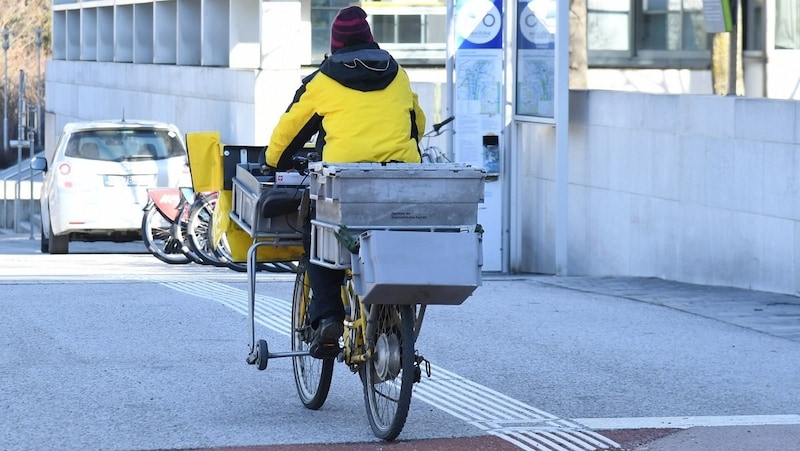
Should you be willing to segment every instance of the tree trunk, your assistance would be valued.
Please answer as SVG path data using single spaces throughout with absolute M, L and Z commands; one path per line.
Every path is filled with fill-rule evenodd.
M 714 93 L 720 95 L 727 95 L 729 91 L 730 41 L 732 33 L 716 33 L 713 38 L 712 45 L 712 80 Z M 744 81 L 742 61 L 742 37 L 743 33 L 741 7 L 741 0 L 733 0 L 732 11 L 736 11 L 735 17 L 737 32 L 736 65 L 736 81 L 735 94 L 741 96 L 745 94 L 744 89 Z
M 572 89 L 587 89 L 587 78 L 588 65 L 587 58 L 587 15 L 586 0 L 570 0 L 569 35 L 569 87 Z

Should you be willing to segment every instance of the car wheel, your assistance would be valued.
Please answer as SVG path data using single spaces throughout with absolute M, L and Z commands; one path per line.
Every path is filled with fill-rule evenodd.
M 40 227 L 40 249 L 41 253 L 49 253 L 49 242 L 44 233 L 44 227 L 43 223 Z
M 52 225 L 50 225 L 50 236 L 48 242 L 48 249 L 50 254 L 67 254 L 69 246 L 69 235 L 64 235 L 58 236 L 53 233 L 52 229 Z

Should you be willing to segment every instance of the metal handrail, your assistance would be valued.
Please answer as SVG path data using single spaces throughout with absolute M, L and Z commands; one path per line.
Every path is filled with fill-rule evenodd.
M 16 203 L 21 201 L 21 182 L 25 181 L 29 181 L 30 185 L 30 217 L 33 218 L 34 204 L 34 193 L 33 184 L 37 173 L 30 169 L 25 170 L 22 166 L 22 162 L 18 162 L 16 165 L 10 168 L 10 173 L 3 178 L 3 196 L 2 219 L 2 229 L 8 222 L 8 200 L 14 200 L 14 216 L 12 225 L 15 232 L 18 232 L 21 220 L 19 212 L 19 204 Z M 13 199 L 9 199 L 8 191 L 10 180 L 14 189 Z M 33 228 L 31 227 L 30 234 L 30 238 L 33 238 Z M 29 159 L 24 161 L 30 161 L 35 155 L 32 154 Z

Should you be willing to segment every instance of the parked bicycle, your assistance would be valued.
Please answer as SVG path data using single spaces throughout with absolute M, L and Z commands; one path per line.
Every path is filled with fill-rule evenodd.
M 193 262 L 200 264 L 226 267 L 238 272 L 247 272 L 246 262 L 237 262 L 232 257 L 226 234 L 223 231 L 215 246 L 211 224 L 219 192 L 209 192 L 195 193 L 189 188 L 183 188 L 166 188 L 152 189 L 148 191 L 150 198 L 144 209 L 142 224 L 142 238 L 147 249 L 158 259 L 168 264 L 185 264 Z M 296 272 L 297 266 L 290 262 L 276 262 L 274 263 L 260 263 L 257 269 L 272 272 Z
M 149 199 L 143 211 L 142 228 L 142 238 L 147 249 L 158 259 L 168 264 L 186 264 L 192 262 L 201 262 L 200 258 L 190 250 L 183 239 L 188 217 L 188 208 L 194 200 L 194 193 L 191 188 L 154 188 L 148 190 Z
M 183 236 L 185 243 L 192 252 L 199 257 L 202 263 L 220 267 L 226 267 L 230 261 L 226 256 L 223 248 L 215 245 L 213 237 L 212 222 L 214 210 L 216 206 L 219 194 L 217 191 L 203 193 L 196 193 L 194 202 L 190 206 L 187 218 L 186 230 Z

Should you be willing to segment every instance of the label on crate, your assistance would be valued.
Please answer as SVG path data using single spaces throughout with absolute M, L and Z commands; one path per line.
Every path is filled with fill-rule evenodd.
M 298 172 L 277 172 L 275 175 L 275 185 L 310 185 L 310 178 L 308 175 L 302 174 Z

